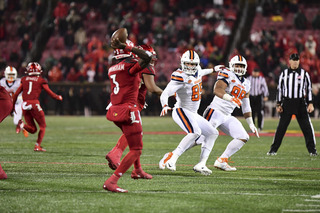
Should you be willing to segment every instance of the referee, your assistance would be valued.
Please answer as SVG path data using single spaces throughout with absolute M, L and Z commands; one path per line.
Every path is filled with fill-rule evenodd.
M 280 118 L 278 126 L 270 150 L 266 155 L 276 155 L 291 119 L 292 115 L 296 115 L 297 120 L 305 138 L 306 146 L 310 156 L 317 156 L 317 153 L 315 145 L 316 143 L 313 125 L 312 124 L 308 113 L 314 112 L 314 107 L 312 101 L 312 97 L 311 82 L 309 74 L 303 69 L 299 67 L 299 55 L 295 53 L 290 55 L 289 64 L 289 68 L 281 72 L 279 79 L 278 89 L 277 96 L 277 105 L 276 109 L 280 114 Z
M 269 93 L 268 88 L 266 81 L 264 77 L 260 75 L 260 70 L 256 68 L 255 68 L 252 73 L 247 79 L 250 81 L 251 85 L 250 90 L 250 94 L 249 99 L 250 97 L 250 103 L 252 111 L 252 117 L 255 124 L 255 118 L 257 114 L 257 118 L 258 124 L 255 126 L 258 126 L 258 130 L 261 131 L 263 127 L 264 121 L 264 102 L 268 100 Z

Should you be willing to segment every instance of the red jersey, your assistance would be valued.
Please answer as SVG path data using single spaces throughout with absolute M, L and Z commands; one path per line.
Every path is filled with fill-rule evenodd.
M 4 87 L 0 86 L 0 100 L 12 100 L 12 99 L 9 93 Z
M 42 90 L 43 88 L 52 98 L 57 99 L 59 99 L 59 95 L 56 94 L 49 88 L 48 83 L 45 79 L 40 76 L 26 76 L 21 79 L 21 84 L 19 88 L 17 90 L 14 95 L 13 99 L 14 103 L 17 97 L 16 96 L 22 92 L 23 101 L 35 100 L 39 100 L 38 99 Z
M 140 81 L 140 75 L 137 73 L 143 71 L 136 59 L 129 57 L 110 67 L 108 71 L 108 75 L 110 79 L 111 83 L 111 93 L 110 97 L 112 105 L 128 104 L 134 107 L 137 103 Z
M 144 81 L 141 81 L 141 85 L 139 90 L 138 99 L 138 105 L 141 111 L 144 107 L 145 103 L 145 99 L 147 92 L 147 88 L 143 82 Z M 149 66 L 142 70 L 139 74 L 140 74 L 140 78 L 143 80 L 142 76 L 143 74 L 148 75 L 154 75 L 155 77 L 155 70 L 154 66 L 150 65 Z

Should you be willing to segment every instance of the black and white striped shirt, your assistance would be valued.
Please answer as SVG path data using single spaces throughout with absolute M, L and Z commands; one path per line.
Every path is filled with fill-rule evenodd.
M 251 84 L 250 93 L 251 96 L 257 96 L 262 95 L 263 97 L 267 97 L 269 96 L 269 92 L 267 84 L 265 78 L 261 76 L 256 77 L 250 76 L 247 79 L 249 80 Z
M 280 75 L 279 80 L 277 95 L 277 104 L 281 104 L 283 99 L 286 98 L 292 99 L 295 98 L 305 98 L 307 103 L 312 103 L 312 85 L 309 74 L 303 69 L 301 68 L 295 69 L 297 70 L 287 69 L 283 70 Z

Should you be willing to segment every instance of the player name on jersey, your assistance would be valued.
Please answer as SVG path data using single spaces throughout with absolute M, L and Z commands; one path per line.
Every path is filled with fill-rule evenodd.
M 39 77 L 26 77 L 27 82 L 28 80 L 33 81 L 37 81 Z
M 113 71 L 120 71 L 125 69 L 125 64 L 118 64 L 113 66 L 109 69 L 109 73 Z

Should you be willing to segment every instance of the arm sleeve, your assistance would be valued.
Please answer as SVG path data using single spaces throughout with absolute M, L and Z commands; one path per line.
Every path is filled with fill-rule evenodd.
M 276 98 L 277 104 L 281 104 L 282 102 L 282 90 L 283 78 L 284 72 L 281 72 L 279 79 L 279 83 L 277 89 L 277 91 L 278 89 Z
M 48 84 L 43 84 L 42 86 L 45 91 L 53 98 L 58 100 L 58 97 L 60 97 L 56 94 L 49 88 Z
M 263 78 L 262 83 L 262 88 L 264 97 L 268 97 L 269 96 L 269 92 L 267 84 L 265 78 Z
M 212 67 L 211 69 L 201 69 L 200 71 L 202 76 L 204 76 L 212 73 L 213 71 Z
M 162 107 L 166 105 L 168 105 L 168 99 L 169 97 L 174 95 L 176 91 L 182 87 L 183 87 L 183 84 L 178 82 L 172 81 L 171 80 L 165 89 L 162 93 L 160 97 L 161 105 Z
M 131 67 L 128 71 L 131 75 L 133 75 L 142 71 L 143 71 L 143 69 L 138 62 L 134 64 L 135 65 Z
M 310 79 L 310 75 L 306 72 L 304 73 L 306 73 L 305 84 L 306 96 L 306 100 L 308 104 L 313 102 L 312 97 L 312 83 Z
M 252 112 L 250 104 L 250 99 L 248 98 L 243 98 L 242 101 L 242 107 L 241 107 L 243 115 L 244 114 L 250 112 Z

